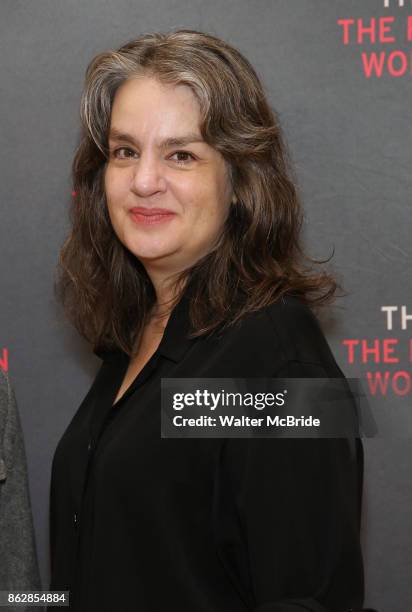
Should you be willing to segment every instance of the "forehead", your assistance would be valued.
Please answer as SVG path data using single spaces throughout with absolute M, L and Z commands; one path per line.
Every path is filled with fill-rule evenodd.
M 120 86 L 115 95 L 111 115 L 111 125 L 115 125 L 120 130 L 128 131 L 132 128 L 138 131 L 144 131 L 156 129 L 165 132 L 187 129 L 193 132 L 197 130 L 199 134 L 200 108 L 197 99 L 189 86 L 181 84 L 177 85 L 164 84 L 151 77 L 139 77 L 127 81 Z

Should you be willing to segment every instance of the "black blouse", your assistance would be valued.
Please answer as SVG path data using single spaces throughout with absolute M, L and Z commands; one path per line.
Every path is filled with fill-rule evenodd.
M 237 438 L 173 439 L 160 436 L 160 379 L 164 377 L 343 377 L 318 323 L 308 307 L 291 295 L 244 318 L 241 324 L 209 338 L 187 339 L 189 299 L 185 293 L 170 315 L 159 347 L 120 400 L 112 406 L 128 366 L 128 356 L 121 351 L 101 352 L 102 363 L 95 380 L 60 441 L 53 458 L 50 507 L 51 590 L 70 590 L 71 610 L 86 612 L 164 612 L 172 609 L 181 612 L 303 612 L 341 612 L 362 607 L 364 594 L 363 567 L 359 533 L 363 466 L 363 451 L 360 439 Z

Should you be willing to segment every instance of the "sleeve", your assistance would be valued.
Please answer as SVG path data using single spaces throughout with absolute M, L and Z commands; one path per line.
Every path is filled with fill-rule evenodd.
M 221 558 L 248 607 L 252 612 L 341 612 L 361 610 L 364 598 L 364 577 L 360 538 L 360 517 L 363 459 L 361 439 L 356 439 L 355 453 L 349 440 L 344 438 L 257 438 L 241 439 L 231 438 L 225 440 L 220 457 L 221 479 L 219 510 L 220 538 L 219 542 Z M 321 365 L 294 362 L 286 365 L 276 377 L 328 377 Z
M 5 415 L 0 462 L 0 535 L 0 590 L 40 590 L 41 586 L 35 543 L 29 491 L 24 441 L 15 396 L 10 384 L 8 376 L 5 372 L 0 389 L 0 402 L 2 411 Z M 26 609 L 42 609 L 34 606 Z M 20 607 L 19 610 L 25 610 L 27 607 Z

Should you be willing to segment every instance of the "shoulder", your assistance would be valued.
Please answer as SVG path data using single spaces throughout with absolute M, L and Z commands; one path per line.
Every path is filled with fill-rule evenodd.
M 298 298 L 290 295 L 285 295 L 275 302 L 264 308 L 263 312 L 267 319 L 267 323 L 278 337 L 279 341 L 283 348 L 288 359 L 304 359 L 313 356 L 313 349 L 323 347 L 326 341 L 324 333 L 317 318 L 308 305 Z
M 11 398 L 10 395 L 11 394 L 10 383 L 8 374 L 4 370 L 0 368 L 0 422 L 5 420 L 10 409 Z
M 96 346 L 92 348 L 92 353 L 104 362 L 111 362 L 117 360 L 122 355 L 124 355 L 123 351 L 119 348 L 109 348 L 102 346 Z
M 9 374 L 0 368 L 0 459 L 4 462 L 0 464 L 0 481 L 4 475 L 5 465 L 4 460 L 10 463 L 11 449 L 16 439 L 16 434 L 20 427 L 20 423 L 15 396 L 10 380 Z
M 341 376 L 342 374 L 336 362 L 319 320 L 308 305 L 298 297 L 286 294 L 273 303 L 252 314 L 248 324 L 260 327 L 260 335 L 269 334 L 274 341 L 274 349 L 281 352 L 284 364 L 295 364 L 293 371 L 295 375 L 299 375 L 299 364 L 308 365 L 319 366 L 331 376 Z
M 16 397 L 10 377 L 8 373 L 0 368 L 0 427 L 8 425 L 9 429 L 17 422 L 19 418 Z
M 1 367 L 0 370 L 0 388 L 2 391 L 5 390 L 7 391 L 8 387 L 8 373 L 4 370 Z

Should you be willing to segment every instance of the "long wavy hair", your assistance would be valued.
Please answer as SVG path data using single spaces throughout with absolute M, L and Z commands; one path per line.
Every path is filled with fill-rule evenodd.
M 72 163 L 72 177 L 75 196 L 70 213 L 71 230 L 60 251 L 54 290 L 68 317 L 82 336 L 97 350 L 123 349 L 130 357 L 136 353 L 136 347 L 156 300 L 154 288 L 143 265 L 116 237 L 109 218 L 103 180 L 108 157 L 108 136 L 112 106 L 117 89 L 127 80 L 139 76 L 151 76 L 166 84 L 185 84 L 191 88 L 201 108 L 201 134 L 206 142 L 220 152 L 228 165 L 231 182 L 237 202 L 233 203 L 214 249 L 176 277 L 176 294 L 169 311 L 174 307 L 184 291 L 190 298 L 190 337 L 201 336 L 234 324 L 248 313 L 265 307 L 287 293 L 297 296 L 314 309 L 331 301 L 340 287 L 334 276 L 324 269 L 314 271 L 313 265 L 326 263 L 306 256 L 301 244 L 302 208 L 290 159 L 276 112 L 270 107 L 260 79 L 249 61 L 235 48 L 213 35 L 189 29 L 180 29 L 164 33 L 147 33 L 117 49 L 97 54 L 87 67 L 80 107 L 82 129 L 81 138 Z

